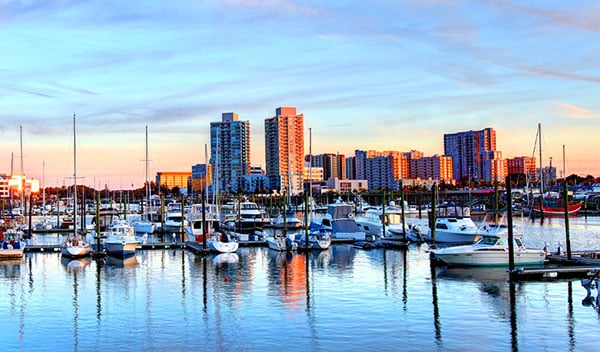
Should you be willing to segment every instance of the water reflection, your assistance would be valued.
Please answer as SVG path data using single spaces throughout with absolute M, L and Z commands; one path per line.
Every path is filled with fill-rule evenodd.
M 465 343 L 487 350 L 548 350 L 553 346 L 560 350 L 578 350 L 592 344 L 598 317 L 595 310 L 573 303 L 572 282 L 532 283 L 510 283 L 505 269 L 430 268 L 427 254 L 419 247 L 402 250 L 379 249 L 366 251 L 345 245 L 336 245 L 324 252 L 281 253 L 264 248 L 242 248 L 234 255 L 196 255 L 185 250 L 141 251 L 131 258 L 106 258 L 104 262 L 87 259 L 80 261 L 62 260 L 58 254 L 33 254 L 24 262 L 0 264 L 0 293 L 8 299 L 0 301 L 0 311 L 11 323 L 0 323 L 0 345 L 6 346 L 6 342 L 21 339 L 20 350 L 37 350 L 42 340 L 48 349 L 71 349 L 71 340 L 74 350 L 125 349 L 134 341 L 143 343 L 147 350 L 274 350 L 281 346 L 282 334 L 274 333 L 274 328 L 285 332 L 286 349 L 297 351 L 333 350 L 396 350 L 403 344 L 414 350 L 461 350 Z M 585 292 L 576 281 L 575 300 L 584 298 Z M 598 307 L 596 299 L 588 305 Z M 54 336 L 47 342 L 45 336 Z
M 19 258 L 21 259 L 7 260 L 0 260 L 0 278 L 11 279 L 16 279 L 21 277 L 21 268 L 25 262 L 25 258 Z

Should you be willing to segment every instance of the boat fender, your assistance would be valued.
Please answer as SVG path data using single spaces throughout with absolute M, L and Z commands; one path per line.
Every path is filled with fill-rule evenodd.
M 353 213 L 349 213 L 348 216 L 349 219 L 353 219 L 354 218 L 354 214 Z

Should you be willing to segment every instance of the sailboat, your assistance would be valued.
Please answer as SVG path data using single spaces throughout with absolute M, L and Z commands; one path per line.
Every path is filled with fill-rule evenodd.
M 82 258 L 90 255 L 92 249 L 91 244 L 84 239 L 77 230 L 77 175 L 76 152 L 76 135 L 75 120 L 76 116 L 74 113 L 73 118 L 74 153 L 74 171 L 73 175 L 74 181 L 74 189 L 73 196 L 74 200 L 73 205 L 73 234 L 66 239 L 61 246 L 61 255 L 68 258 Z
M 563 200 L 558 197 L 550 198 L 552 197 L 545 197 L 544 186 L 543 169 L 541 165 L 542 161 L 541 136 L 541 124 L 538 123 L 538 129 L 537 136 L 539 144 L 540 172 L 540 195 L 541 199 L 533 202 L 531 209 L 534 215 L 559 216 L 565 216 L 565 211 L 570 215 L 576 215 L 583 205 L 583 201 L 574 201 L 568 202 L 568 208 L 565 209 Z M 568 197 L 568 194 L 564 194 L 563 197 Z M 566 173 L 564 176 L 566 181 Z
M 26 243 L 23 239 L 23 231 L 16 227 L 5 229 L 3 233 L 1 228 L 0 231 L 0 260 L 10 260 L 23 258 Z M 23 156 L 22 143 L 22 126 L 19 126 L 20 132 L 21 165 L 21 208 L 25 209 L 23 196 L 24 192 Z M 3 221 L 0 220 L 0 224 L 4 224 Z
M 148 178 L 148 161 L 149 163 L 148 154 L 148 127 L 146 126 L 145 143 L 146 141 L 145 158 L 145 178 L 146 200 L 146 204 L 143 215 L 141 219 L 132 223 L 136 233 L 141 234 L 151 234 L 155 232 L 156 228 L 156 223 L 150 220 L 149 211 L 149 207 L 151 206 L 150 191 L 150 184 Z

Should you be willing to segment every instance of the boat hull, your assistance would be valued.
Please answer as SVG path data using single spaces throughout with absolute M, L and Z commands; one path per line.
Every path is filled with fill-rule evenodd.
M 133 242 L 129 241 L 106 241 L 105 246 L 106 250 L 109 255 L 114 256 L 121 257 L 134 255 L 136 250 L 137 245 L 137 241 Z
M 532 210 L 535 214 L 539 214 L 543 213 L 544 215 L 551 216 L 564 216 L 565 212 L 564 207 L 542 207 L 541 209 L 539 205 L 533 205 Z M 569 204 L 568 209 L 568 215 L 576 215 L 582 207 L 583 202 L 579 201 L 579 202 Z
M 224 241 L 219 241 L 213 238 L 211 238 L 207 240 L 207 245 L 210 250 L 214 252 L 221 253 L 231 253 L 236 252 L 239 247 L 239 243 L 234 241 L 222 242 Z
M 68 258 L 83 258 L 89 256 L 91 253 L 91 246 L 88 244 L 81 246 L 62 246 L 61 249 L 61 255 Z
M 443 262 L 448 265 L 459 266 L 508 266 L 508 252 L 483 252 L 479 253 L 464 253 L 460 254 L 456 253 L 450 254 L 434 254 L 436 260 Z M 514 254 L 515 265 L 543 265 L 545 257 L 543 252 L 522 252 Z

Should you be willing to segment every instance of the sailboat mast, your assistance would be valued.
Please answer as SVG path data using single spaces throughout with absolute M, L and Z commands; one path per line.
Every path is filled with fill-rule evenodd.
M 146 219 L 144 220 L 149 220 L 148 217 L 148 208 L 150 205 L 150 187 L 148 177 L 148 162 L 149 164 L 148 155 L 149 154 L 148 147 L 148 127 L 146 124 L 145 129 L 145 172 L 146 204 Z
M 24 196 L 25 190 L 24 186 L 25 182 L 24 183 L 23 164 L 23 152 L 22 131 L 22 125 L 19 126 L 20 136 L 20 173 L 21 179 L 20 177 L 21 193 L 21 198 L 20 202 L 21 202 L 20 206 L 21 206 L 22 215 L 25 215 L 25 209 Z
M 74 150 L 73 148 L 74 156 L 74 162 L 73 166 L 74 168 L 73 175 L 74 181 L 74 185 L 73 200 L 74 198 L 73 207 L 73 222 L 74 228 L 73 232 L 75 237 L 77 234 L 77 178 L 76 147 L 76 126 L 75 124 L 76 114 L 73 114 L 73 124 Z
M 541 123 L 538 123 L 538 137 L 539 149 L 540 169 L 540 194 L 543 198 L 544 190 L 544 183 L 543 170 L 542 149 L 542 145 L 541 138 L 542 140 L 541 131 Z

